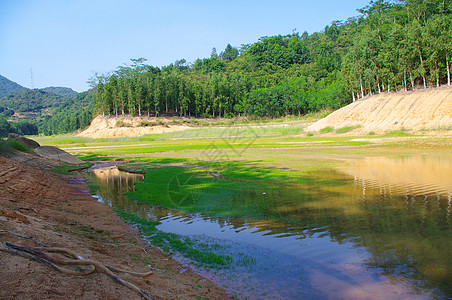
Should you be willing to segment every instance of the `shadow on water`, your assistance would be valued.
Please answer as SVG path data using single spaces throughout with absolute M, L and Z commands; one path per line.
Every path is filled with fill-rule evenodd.
M 134 184 L 142 179 L 142 175 L 123 173 L 114 168 L 96 170 L 86 176 L 101 186 L 100 194 L 104 202 L 119 209 L 136 214 L 141 218 L 160 221 L 159 230 L 189 236 L 199 243 L 222 244 L 215 251 L 231 255 L 236 263 L 228 268 L 217 270 L 202 270 L 204 274 L 241 298 L 312 298 L 356 299 L 409 297 L 414 298 L 452 298 L 452 226 L 450 217 L 452 201 L 452 154 L 404 157 L 386 157 L 358 160 L 339 171 L 311 175 L 312 180 L 307 183 L 284 186 L 261 186 L 257 189 L 235 189 L 228 185 L 227 192 L 216 189 L 221 195 L 217 197 L 207 191 L 193 200 L 211 206 L 222 206 L 234 212 L 235 217 L 214 217 L 197 213 L 189 214 L 127 199 L 123 194 L 134 189 Z M 137 184 L 152 184 L 154 178 L 146 178 L 150 180 Z M 215 185 L 222 185 L 224 180 L 216 180 Z

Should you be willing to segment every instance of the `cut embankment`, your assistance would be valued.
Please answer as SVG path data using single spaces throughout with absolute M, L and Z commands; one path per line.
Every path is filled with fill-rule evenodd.
M 375 132 L 376 134 L 399 130 L 410 130 L 414 131 L 429 130 L 448 130 L 452 129 L 452 87 L 444 87 L 442 88 L 423 90 L 412 92 L 388 93 L 380 94 L 354 102 L 338 110 L 326 117 L 314 123 L 307 128 L 308 131 L 320 131 L 325 128 L 330 128 L 336 130 L 336 132 L 342 128 L 358 128 L 354 129 L 363 133 Z
M 78 136 L 93 138 L 129 137 L 141 136 L 148 134 L 156 134 L 184 130 L 191 128 L 187 126 L 171 124 L 170 120 L 161 121 L 162 119 L 151 117 L 132 117 L 128 116 L 122 117 L 104 116 L 100 115 L 93 119 L 90 125 L 85 131 L 81 132 Z

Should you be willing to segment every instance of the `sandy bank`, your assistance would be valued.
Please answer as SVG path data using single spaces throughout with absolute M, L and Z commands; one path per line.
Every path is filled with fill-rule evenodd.
M 358 133 L 367 134 L 371 132 L 378 134 L 384 133 L 389 131 L 404 130 L 420 131 L 425 130 L 448 130 L 452 129 L 452 87 L 442 87 L 436 89 L 420 90 L 412 92 L 388 93 L 378 94 L 352 103 L 336 111 L 324 118 L 307 127 L 307 131 L 319 131 L 326 127 L 332 127 L 335 129 L 351 126 L 359 126 L 353 133 Z
M 185 130 L 190 128 L 189 126 L 172 124 L 169 119 L 164 122 L 161 118 L 147 117 L 132 117 L 128 116 L 122 117 L 104 116 L 100 115 L 93 119 L 90 125 L 85 131 L 81 132 L 78 136 L 93 138 L 129 137 L 142 136 L 148 134 L 157 134 Z
M 139 239 L 137 231 L 121 221 L 110 207 L 97 201 L 88 194 L 86 183 L 79 177 L 57 175 L 46 170 L 56 165 L 55 161 L 49 160 L 30 154 L 21 154 L 10 158 L 0 157 L 0 242 L 29 247 L 39 246 L 36 242 L 52 247 L 61 247 L 71 250 L 85 259 L 95 260 L 105 265 L 136 272 L 149 272 L 148 264 L 176 279 L 172 279 L 158 272 L 143 277 L 119 272 L 115 272 L 119 277 L 137 286 L 151 295 L 154 299 L 224 299 L 228 298 L 223 291 L 216 287 L 209 281 L 197 275 L 186 266 L 182 266 L 157 249 L 146 245 Z M 119 283 L 96 267 L 96 271 L 88 275 L 67 275 L 40 262 L 0 250 L 0 299 L 143 299 L 137 292 Z

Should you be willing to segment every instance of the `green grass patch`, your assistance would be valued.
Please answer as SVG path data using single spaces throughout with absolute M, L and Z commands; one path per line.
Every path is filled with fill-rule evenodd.
M 385 132 L 385 136 L 406 136 L 410 134 L 405 129 L 401 129 L 401 130 L 390 131 L 386 133 Z
M 341 134 L 349 132 L 353 130 L 361 127 L 361 125 L 356 125 L 352 126 L 347 126 L 340 128 L 336 129 L 336 133 Z
M 213 250 L 221 246 L 217 244 L 200 243 L 193 239 L 172 233 L 167 233 L 160 231 L 155 227 L 160 223 L 156 221 L 151 221 L 140 218 L 134 214 L 129 213 L 115 208 L 116 213 L 128 224 L 136 225 L 143 236 L 154 245 L 161 248 L 166 252 L 174 251 L 179 253 L 188 258 L 192 259 L 197 262 L 209 267 L 221 267 L 232 263 L 232 259 L 230 255 L 216 254 Z
M 92 166 L 93 164 L 89 162 L 85 162 L 85 163 L 78 165 L 74 165 L 66 163 L 62 163 L 61 165 L 57 166 L 55 166 L 49 170 L 51 171 L 58 174 L 65 175 L 71 174 L 73 172 L 79 171 L 83 170 Z
M 29 152 L 31 151 L 31 149 L 20 142 L 15 140 L 9 139 L 0 139 L 0 155 L 4 156 L 5 155 L 11 154 L 16 151 Z
M 144 174 L 144 179 L 136 184 L 135 190 L 125 194 L 129 199 L 152 204 L 191 213 L 200 212 L 204 214 L 219 217 L 244 217 L 258 220 L 272 218 L 269 214 L 272 209 L 272 204 L 269 200 L 279 197 L 278 193 L 282 191 L 286 192 L 292 184 L 312 184 L 317 180 L 326 181 L 322 178 L 318 179 L 302 176 L 300 172 L 260 166 L 260 161 L 215 161 L 205 162 L 186 159 L 185 161 L 179 158 L 173 160 L 169 158 L 140 158 L 135 160 L 130 164 L 125 164 L 126 168 L 132 169 L 137 168 Z M 176 162 L 184 164 L 184 166 L 166 165 L 161 162 L 170 163 Z M 274 216 L 275 221 L 279 218 Z
M 334 127 L 329 126 L 321 129 L 320 128 L 320 133 L 330 133 L 334 131 Z

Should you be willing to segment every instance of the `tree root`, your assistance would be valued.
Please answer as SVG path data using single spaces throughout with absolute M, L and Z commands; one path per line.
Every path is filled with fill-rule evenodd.
M 0 243 L 0 251 L 8 252 L 8 253 L 21 256 L 44 264 L 62 273 L 70 275 L 88 275 L 96 271 L 101 271 L 110 276 L 115 281 L 135 291 L 145 298 L 148 299 L 155 299 L 150 295 L 137 286 L 121 278 L 113 272 L 119 272 L 139 276 L 147 276 L 153 273 L 152 271 L 144 273 L 139 273 L 121 269 L 105 265 L 97 261 L 89 259 L 85 259 L 69 249 L 54 247 L 50 247 L 33 240 L 33 239 L 9 232 L 1 231 L 2 234 L 6 233 L 12 236 L 18 237 L 33 241 L 42 247 L 29 247 L 17 245 L 4 241 Z M 58 254 L 62 257 L 56 257 L 48 255 L 49 253 Z M 70 269 L 61 266 L 78 266 L 74 269 Z

